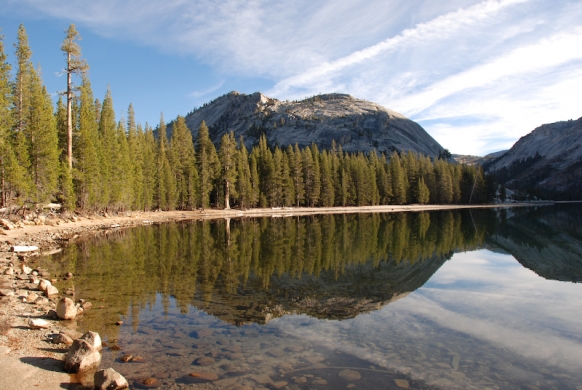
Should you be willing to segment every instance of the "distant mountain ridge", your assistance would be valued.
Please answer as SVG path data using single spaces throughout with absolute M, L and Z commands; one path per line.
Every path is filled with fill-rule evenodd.
M 575 120 L 563 121 L 542 125 L 517 141 L 509 151 L 502 156 L 484 165 L 486 172 L 495 175 L 498 181 L 504 184 L 509 188 L 531 193 L 544 198 L 565 199 L 582 199 L 582 118 Z
M 345 151 L 352 152 L 375 150 L 389 154 L 393 151 L 414 151 L 433 158 L 437 157 L 445 149 L 425 131 L 420 125 L 398 113 L 371 102 L 354 98 L 345 94 L 326 94 L 296 102 L 282 101 L 268 97 L 259 92 L 248 95 L 235 92 L 230 92 L 188 114 L 185 118 L 194 138 L 201 123 L 205 121 L 208 127 L 211 140 L 218 146 L 223 135 L 233 130 L 237 140 L 242 135 L 247 147 L 257 143 L 262 133 L 266 135 L 269 144 L 284 147 L 297 143 L 300 148 L 316 143 L 321 149 L 330 149 L 333 141 Z M 171 125 L 167 128 L 171 135 Z
M 484 156 L 463 155 L 459 154 L 452 154 L 452 158 L 459 163 L 463 164 L 472 165 L 482 165 L 495 159 L 500 157 L 509 150 L 503 150 L 496 152 L 490 153 Z

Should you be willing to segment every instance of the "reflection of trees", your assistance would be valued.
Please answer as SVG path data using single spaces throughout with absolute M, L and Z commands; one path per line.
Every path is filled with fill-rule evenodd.
M 238 293 L 250 295 L 249 281 L 255 289 L 269 290 L 273 278 L 285 277 L 298 280 L 305 276 L 316 277 L 323 272 L 338 279 L 357 266 L 369 265 L 376 267 L 388 263 L 413 265 L 435 257 L 449 257 L 453 251 L 477 248 L 482 242 L 485 233 L 465 214 L 456 210 L 432 213 L 329 215 L 293 218 L 232 219 L 228 230 L 224 220 L 178 223 L 136 228 L 110 234 L 108 240 L 88 239 L 72 245 L 60 256 L 48 260 L 53 262 L 51 269 L 71 270 L 77 275 L 72 281 L 80 298 L 105 299 L 103 309 L 95 308 L 85 321 L 87 327 L 98 329 L 114 339 L 116 327 L 103 329 L 103 324 L 111 324 L 130 311 L 133 321 L 137 321 L 139 310 L 153 305 L 160 293 L 165 312 L 169 309 L 170 297 L 174 297 L 179 310 L 186 313 L 190 305 L 210 304 L 219 297 Z

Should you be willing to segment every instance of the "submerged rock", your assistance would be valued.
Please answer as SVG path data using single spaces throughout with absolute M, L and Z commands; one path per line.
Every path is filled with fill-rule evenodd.
M 358 380 L 361 378 L 361 374 L 356 371 L 350 370 L 351 369 L 347 369 L 340 371 L 338 374 L 339 377 L 347 381 L 353 381 Z
M 96 389 L 101 390 L 119 390 L 129 388 L 129 384 L 126 379 L 112 368 L 107 369 L 98 371 L 94 375 L 94 384 Z

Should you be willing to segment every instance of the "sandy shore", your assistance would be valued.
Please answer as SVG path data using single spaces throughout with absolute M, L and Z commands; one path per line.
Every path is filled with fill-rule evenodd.
M 248 217 L 284 217 L 326 214 L 414 212 L 423 211 L 475 208 L 502 208 L 550 205 L 554 202 L 537 202 L 533 203 L 512 203 L 489 205 L 422 205 L 310 208 L 282 208 L 241 210 L 237 209 L 227 210 L 210 209 L 198 211 L 144 212 L 129 212 L 111 216 L 75 217 L 76 220 L 55 218 L 49 222 L 53 225 L 28 225 L 10 230 L 0 230 L 0 289 L 13 291 L 14 295 L 0 297 L 0 389 L 24 389 L 37 388 L 48 389 L 79 388 L 78 378 L 62 372 L 62 361 L 67 350 L 63 345 L 51 344 L 48 336 L 65 328 L 61 321 L 50 320 L 51 328 L 42 330 L 30 330 L 27 324 L 28 318 L 41 317 L 46 318 L 46 313 L 55 307 L 59 297 L 53 297 L 46 305 L 37 305 L 26 302 L 26 298 L 31 292 L 28 287 L 30 281 L 17 279 L 21 264 L 31 262 L 38 253 L 19 255 L 10 251 L 13 245 L 39 245 L 41 253 L 55 253 L 69 242 L 81 236 L 91 234 L 102 234 L 115 229 L 176 221 Z M 5 271 L 11 267 L 17 272 L 13 275 L 6 275 Z M 51 275 L 50 279 L 59 279 L 60 275 Z

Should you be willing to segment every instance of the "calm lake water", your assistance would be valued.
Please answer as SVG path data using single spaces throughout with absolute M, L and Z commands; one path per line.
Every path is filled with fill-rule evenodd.
M 57 286 L 61 290 L 74 289 L 75 297 L 90 300 L 94 305 L 77 323 L 78 331 L 97 330 L 109 346 L 103 350 L 102 367 L 113 367 L 139 387 L 276 388 L 305 389 L 309 388 L 412 389 L 582 389 L 582 206 L 572 204 L 540 207 L 389 214 L 333 215 L 307 217 L 240 219 L 176 223 L 136 228 L 77 242 L 58 255 L 45 259 L 45 266 L 60 274 L 72 271 L 76 277 Z M 216 374 L 219 380 L 210 384 L 196 384 L 191 372 Z M 151 386 L 140 383 L 150 376 L 158 379 Z M 120 357 L 134 355 L 133 361 L 123 362 Z

